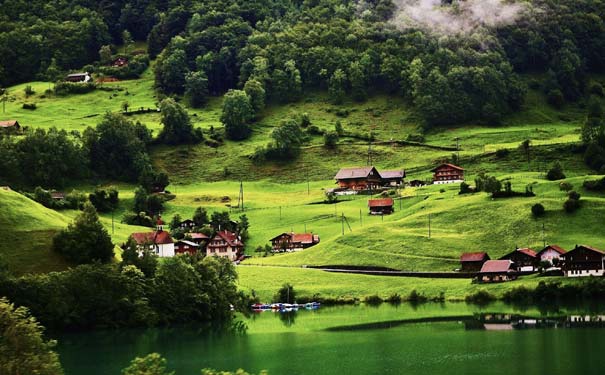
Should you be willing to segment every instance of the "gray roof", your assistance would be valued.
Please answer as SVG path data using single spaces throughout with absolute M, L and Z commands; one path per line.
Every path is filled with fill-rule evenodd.
M 181 243 L 194 247 L 198 247 L 200 246 L 196 243 L 186 240 L 180 240 L 178 241 L 177 242 L 177 243 Z
M 391 170 L 387 171 L 381 171 L 380 173 L 381 177 L 386 179 L 397 178 L 402 178 L 405 176 L 405 172 L 402 170 Z
M 381 177 L 380 173 L 372 166 L 367 167 L 345 168 L 341 168 L 339 172 L 336 174 L 335 179 L 338 180 L 349 179 L 364 178 L 368 177 L 371 171 L 374 170 L 379 178 Z

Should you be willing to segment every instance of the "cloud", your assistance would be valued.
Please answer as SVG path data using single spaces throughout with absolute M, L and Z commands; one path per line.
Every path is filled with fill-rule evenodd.
M 441 0 L 394 0 L 398 8 L 396 13 L 390 22 L 401 29 L 418 28 L 441 34 L 470 34 L 481 28 L 490 28 L 514 24 L 528 8 L 527 3 L 518 3 L 501 0 L 454 0 L 452 5 L 442 5 Z

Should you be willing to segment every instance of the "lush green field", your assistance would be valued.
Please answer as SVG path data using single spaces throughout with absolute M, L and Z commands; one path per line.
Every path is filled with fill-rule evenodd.
M 492 284 L 472 284 L 470 279 L 440 279 L 342 274 L 331 273 L 320 270 L 297 268 L 248 266 L 240 265 L 238 269 L 240 288 L 251 293 L 253 289 L 262 302 L 270 302 L 273 296 L 284 283 L 291 283 L 299 297 L 320 298 L 329 298 L 347 300 L 358 299 L 362 300 L 367 296 L 377 295 L 384 299 L 395 294 L 405 297 L 415 290 L 429 298 L 440 297 L 442 293 L 447 300 L 463 300 L 467 295 L 483 290 L 500 298 L 507 291 L 515 287 L 524 286 L 528 288 L 534 288 L 541 281 L 560 281 L 566 283 L 576 283 L 577 279 L 560 278 L 556 277 L 542 278 L 535 276 L 524 277 L 511 282 Z
M 584 109 L 570 105 L 560 112 L 547 106 L 542 95 L 531 90 L 524 108 L 499 126 L 469 124 L 455 128 L 427 133 L 425 146 L 395 143 L 418 131 L 415 116 L 403 99 L 382 95 L 374 96 L 364 103 L 345 102 L 341 107 L 330 104 L 324 92 L 309 93 L 301 102 L 283 106 L 270 105 L 254 128 L 251 139 L 241 142 L 227 141 L 217 149 L 203 145 L 153 148 L 152 155 L 154 164 L 169 173 L 172 183 L 169 188 L 177 198 L 167 203 L 163 216 L 167 222 L 177 213 L 187 219 L 199 205 L 213 211 L 229 210 L 234 219 L 245 212 L 251 225 L 246 251 L 255 257 L 246 261 L 248 265 L 285 266 L 297 268 L 242 268 L 242 287 L 250 288 L 253 279 L 270 281 L 272 276 L 256 270 L 272 269 L 279 274 L 278 280 L 313 284 L 324 285 L 317 292 L 335 296 L 347 291 L 353 292 L 360 276 L 329 275 L 331 281 L 322 278 L 327 274 L 298 268 L 304 265 L 347 265 L 382 266 L 414 271 L 449 271 L 457 268 L 460 253 L 468 251 L 486 251 L 495 259 L 519 246 L 541 247 L 545 241 L 569 248 L 580 242 L 603 248 L 600 219 L 605 209 L 605 199 L 597 194 L 588 194 L 579 187 L 585 179 L 592 178 L 580 155 L 571 153 L 567 143 L 577 142 Z M 372 163 L 380 169 L 407 169 L 407 180 L 430 178 L 430 170 L 438 161 L 451 157 L 457 138 L 461 146 L 460 157 L 468 181 L 483 171 L 511 181 L 514 189 L 522 191 L 530 183 L 537 197 L 491 200 L 486 194 L 458 195 L 458 185 L 406 188 L 396 193 L 395 214 L 383 217 L 367 215 L 367 196 L 350 196 L 335 204 L 322 204 L 325 189 L 334 187 L 333 177 L 340 167 L 366 165 L 369 145 L 358 137 L 373 132 L 376 138 L 371 148 Z M 150 69 L 138 80 L 103 84 L 123 91 L 97 91 L 83 95 L 41 97 L 48 83 L 31 83 L 36 95 L 24 98 L 24 85 L 10 88 L 15 101 L 7 103 L 5 118 L 17 118 L 24 126 L 76 130 L 96 124 L 105 111 L 119 111 L 122 103 L 127 100 L 132 108 L 155 107 L 157 100 L 153 92 L 153 76 Z M 257 148 L 269 142 L 272 129 L 282 120 L 308 112 L 313 125 L 329 131 L 340 121 L 346 133 L 335 150 L 324 148 L 321 136 L 311 136 L 297 160 L 254 164 L 249 157 Z M 35 261 L 26 257 L 16 263 L 16 254 L 40 254 L 48 245 L 53 231 L 65 226 L 77 213 L 72 211 L 57 213 L 44 209 L 57 216 L 41 223 L 39 229 L 47 234 L 38 237 L 34 252 L 25 251 L 27 245 L 15 238 L 1 246 L 18 272 L 61 268 L 62 264 L 54 260 Z M 321 244 L 297 253 L 263 257 L 253 250 L 286 231 L 311 232 L 321 235 Z M 544 171 L 556 160 L 562 163 L 569 181 L 583 194 L 583 208 L 571 215 L 563 212 L 564 193 L 558 190 L 558 183 L 544 180 Z M 100 215 L 116 244 L 122 243 L 131 232 L 147 230 L 120 224 L 121 217 L 131 208 L 134 185 L 116 184 L 120 191 L 121 206 L 112 214 Z M 201 109 L 189 109 L 194 124 L 203 128 L 219 127 L 221 99 L 216 97 Z M 418 284 L 428 293 L 439 292 L 445 282 L 451 295 L 458 298 L 471 290 L 466 280 L 438 280 L 427 284 L 421 280 Z M 158 132 L 159 114 L 132 116 Z M 539 201 L 547 208 L 547 215 L 538 221 L 531 216 L 530 207 Z M 397 290 L 396 278 L 373 283 L 386 293 Z M 533 140 L 530 161 L 517 147 L 525 139 Z M 31 217 L 38 217 L 39 205 L 17 210 Z M 236 206 L 241 180 L 244 188 L 244 211 Z M 38 103 L 38 109 L 31 111 L 20 109 L 24 101 Z M 498 158 L 493 151 L 504 148 L 510 149 L 509 155 Z M 406 279 L 403 295 L 418 282 Z M 15 222 L 27 223 L 27 219 L 5 220 L 8 228 Z M 92 185 L 79 185 L 78 190 L 91 191 Z M 23 224 L 15 224 L 14 233 L 21 233 Z M 367 295 L 371 291 L 359 289 L 358 295 Z M 429 239 L 429 214 L 432 234 Z

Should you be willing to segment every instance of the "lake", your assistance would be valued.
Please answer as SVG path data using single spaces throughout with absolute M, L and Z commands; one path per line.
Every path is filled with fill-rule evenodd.
M 265 312 L 242 318 L 248 328 L 246 333 L 211 332 L 201 327 L 186 327 L 135 329 L 64 334 L 58 337 L 58 350 L 67 375 L 103 375 L 118 374 L 135 357 L 157 352 L 166 358 L 171 369 L 176 370 L 177 375 L 198 374 L 202 368 L 233 370 L 240 368 L 256 373 L 265 368 L 270 374 L 423 374 L 604 374 L 605 322 L 605 314 L 601 308 L 579 308 L 545 312 L 535 308 L 521 310 L 499 303 L 483 307 L 458 303 L 401 305 L 323 307 L 318 310 L 285 314 Z

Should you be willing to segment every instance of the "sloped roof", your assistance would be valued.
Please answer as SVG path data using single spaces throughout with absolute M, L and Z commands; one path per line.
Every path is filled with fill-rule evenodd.
M 474 262 L 483 261 L 486 257 L 489 259 L 488 253 L 484 252 L 473 252 L 471 253 L 463 253 L 460 257 L 460 261 L 463 262 Z
M 198 247 L 200 246 L 196 243 L 190 241 L 184 240 L 179 240 L 175 242 L 175 244 L 179 244 L 180 243 L 188 245 L 194 247 Z
M 443 163 L 431 170 L 433 172 L 445 166 L 450 167 L 454 169 L 455 169 L 459 170 L 464 171 L 464 168 L 448 163 Z
M 229 246 L 236 247 L 241 247 L 244 245 L 243 244 L 236 234 L 232 232 L 228 231 L 220 231 L 216 233 L 216 236 L 219 236 L 229 244 Z
M 394 202 L 392 198 L 384 198 L 380 199 L 372 199 L 368 201 L 368 207 L 386 207 L 393 206 Z
M 16 126 L 18 125 L 18 121 L 16 120 L 7 120 L 5 121 L 0 121 L 0 127 L 7 127 L 5 128 Z
M 336 180 L 355 179 L 368 177 L 372 169 L 380 179 L 381 175 L 372 165 L 367 167 L 343 168 L 341 168 L 335 177 Z
M 189 233 L 188 235 L 193 239 L 208 239 L 210 238 L 206 235 L 202 233 Z
M 405 176 L 405 171 L 403 170 L 388 170 L 386 171 L 381 171 L 380 174 L 382 178 L 387 179 L 404 178 Z
M 512 256 L 520 253 L 532 258 L 536 258 L 537 255 L 535 251 L 529 248 L 518 248 L 513 251 L 505 255 L 500 258 L 502 260 L 507 259 Z
M 536 254 L 538 255 L 536 256 L 541 256 L 542 254 L 550 249 L 553 250 L 561 255 L 566 253 L 566 250 L 557 245 L 548 245 Z
M 314 235 L 311 233 L 304 233 L 300 234 L 296 233 L 292 233 L 292 241 L 295 242 L 299 242 L 303 244 L 312 244 L 314 241 Z
M 511 271 L 512 266 L 513 262 L 509 260 L 487 260 L 483 265 L 481 269 L 480 273 L 503 273 Z
M 153 231 L 151 232 L 140 232 L 131 234 L 132 238 L 140 245 L 152 243 L 153 244 L 169 244 L 174 242 L 169 233 L 165 231 Z
M 570 254 L 579 249 L 583 248 L 590 251 L 595 252 L 601 255 L 605 255 L 605 252 L 603 251 L 590 246 L 584 245 L 575 245 L 577 246 L 573 249 L 563 254 L 564 257 Z

